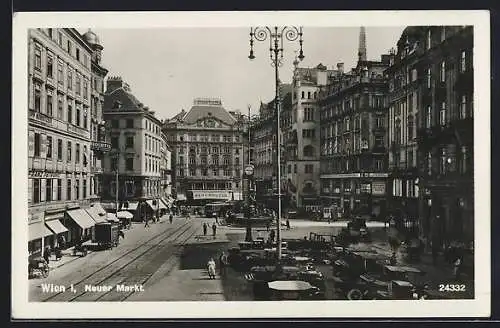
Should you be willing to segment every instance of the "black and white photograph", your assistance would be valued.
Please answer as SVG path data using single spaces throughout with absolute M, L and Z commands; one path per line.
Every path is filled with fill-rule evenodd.
M 467 15 L 433 11 L 381 12 L 65 13 L 20 13 L 14 17 L 13 124 L 13 276 L 12 280 L 13 314 L 24 318 L 175 317 L 350 317 L 487 316 L 490 312 L 490 154 L 489 13 L 471 10 Z

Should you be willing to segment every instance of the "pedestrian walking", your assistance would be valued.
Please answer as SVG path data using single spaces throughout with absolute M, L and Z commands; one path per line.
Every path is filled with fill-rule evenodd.
M 49 261 L 51 254 L 50 248 L 48 246 L 46 247 L 45 248 L 43 253 L 43 257 L 48 264 L 49 262 Z
M 173 222 L 173 217 L 172 213 L 170 213 L 169 217 L 169 221 L 171 225 Z
M 144 227 L 146 227 L 144 228 L 149 227 L 149 221 L 147 217 L 146 216 L 144 220 L 145 222 L 145 223 Z
M 458 281 L 460 279 L 460 275 L 461 271 L 462 261 L 460 257 L 457 257 L 454 263 L 453 273 L 454 277 L 454 279 Z
M 272 230 L 271 231 L 269 235 L 269 239 L 271 240 L 271 243 L 274 243 L 275 235 L 275 231 L 274 229 Z
M 221 276 L 225 275 L 226 271 L 227 264 L 227 257 L 225 253 L 223 251 L 219 259 L 220 265 L 220 274 Z
M 205 237 L 207 234 L 207 230 L 208 228 L 207 223 L 203 223 L 203 233 Z
M 290 230 L 291 229 L 290 224 L 289 218 L 288 220 L 287 218 L 286 223 L 287 230 Z
M 213 258 L 210 258 L 207 264 L 207 268 L 208 274 L 210 279 L 215 279 L 216 277 L 216 266 L 215 262 Z
M 332 220 L 332 210 L 330 210 L 330 212 L 328 214 L 328 223 L 330 224 Z
M 215 239 L 216 237 L 216 233 L 217 227 L 215 223 L 212 225 L 213 238 Z
M 215 218 L 216 224 L 220 223 L 218 221 L 218 216 L 217 212 L 214 212 L 213 215 Z

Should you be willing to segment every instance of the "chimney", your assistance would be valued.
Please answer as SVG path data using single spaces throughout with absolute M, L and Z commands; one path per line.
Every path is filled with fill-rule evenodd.
M 342 73 L 344 73 L 344 63 L 337 63 L 337 70 Z
M 107 79 L 107 88 L 106 92 L 111 92 L 119 88 L 123 87 L 123 81 L 121 77 L 119 76 L 112 76 Z

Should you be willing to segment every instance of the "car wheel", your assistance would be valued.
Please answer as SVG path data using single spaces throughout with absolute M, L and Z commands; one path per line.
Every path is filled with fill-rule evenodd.
M 357 289 L 352 289 L 348 292 L 347 296 L 348 300 L 361 300 L 363 295 L 362 294 L 361 290 Z

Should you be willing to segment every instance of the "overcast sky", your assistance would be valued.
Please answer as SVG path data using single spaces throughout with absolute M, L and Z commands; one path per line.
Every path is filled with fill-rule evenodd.
M 130 86 L 133 93 L 138 99 L 157 113 L 157 117 L 161 119 L 170 118 L 183 109 L 189 110 L 195 97 L 220 97 L 226 110 L 240 110 L 246 114 L 248 105 L 252 106 L 252 114 L 257 112 L 260 101 L 267 102 L 274 97 L 274 70 L 270 64 L 269 41 L 254 43 L 254 53 L 256 57 L 253 61 L 249 61 L 249 29 L 243 28 L 163 28 L 159 29 L 94 29 L 104 47 L 102 65 L 109 70 L 108 76 L 121 76 Z M 313 67 L 322 63 L 330 69 L 339 62 L 344 62 L 346 71 L 355 66 L 359 41 L 359 28 L 315 28 L 303 28 L 303 47 L 305 58 L 300 67 Z M 368 60 L 379 60 L 381 54 L 386 53 L 391 47 L 395 47 L 404 27 L 366 27 Z M 280 80 L 288 84 L 291 80 L 295 52 L 298 48 L 298 41 L 284 43 L 284 62 L 280 70 Z M 83 34 L 87 30 L 80 30 Z

